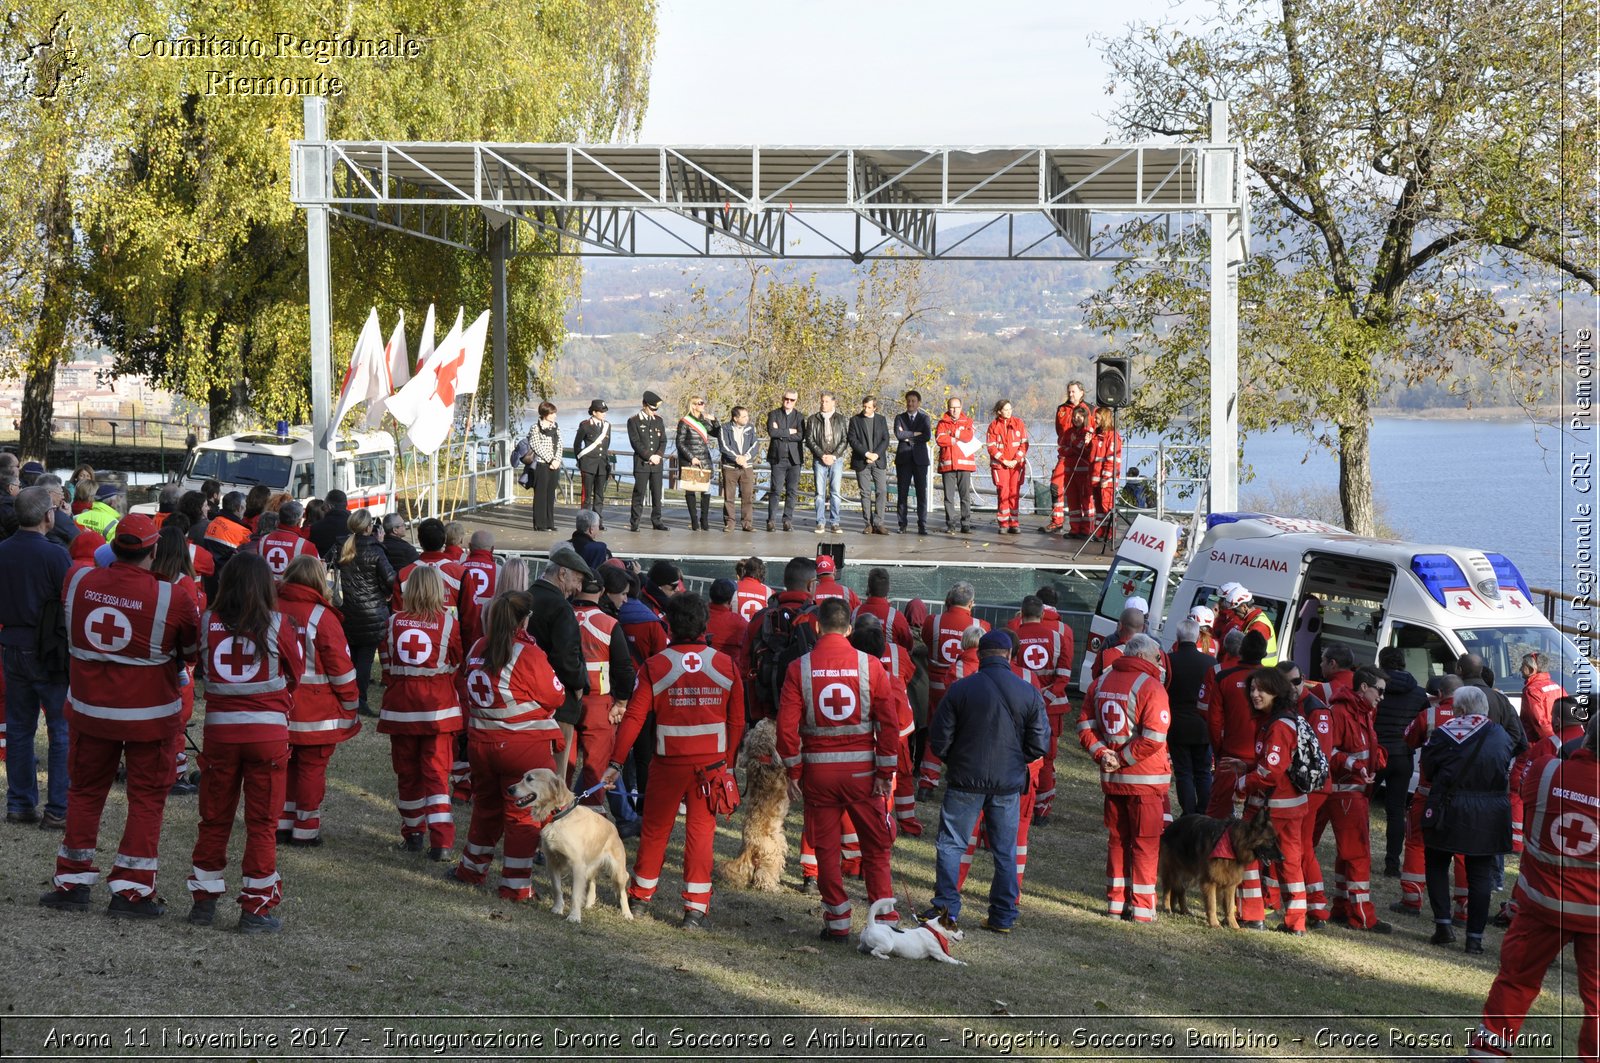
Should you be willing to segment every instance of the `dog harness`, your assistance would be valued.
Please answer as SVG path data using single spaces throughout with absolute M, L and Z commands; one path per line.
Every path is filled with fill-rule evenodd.
M 1225 831 L 1218 840 L 1209 857 L 1215 859 L 1234 860 L 1238 858 L 1229 832 Z

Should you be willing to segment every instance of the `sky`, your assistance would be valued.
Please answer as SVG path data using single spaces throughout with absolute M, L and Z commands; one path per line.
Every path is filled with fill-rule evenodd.
M 1116 0 L 1109 2 L 1011 0 L 660 0 L 657 47 L 641 144 L 874 145 L 1091 145 L 1106 141 L 1109 72 L 1091 35 L 1119 36 L 1130 22 L 1176 19 L 1211 7 L 1200 0 Z

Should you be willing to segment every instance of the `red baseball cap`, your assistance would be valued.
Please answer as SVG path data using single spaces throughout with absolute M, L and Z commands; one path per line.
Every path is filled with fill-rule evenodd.
M 123 518 L 118 522 L 115 536 L 113 541 L 115 545 L 131 549 L 141 549 L 155 546 L 158 540 L 158 529 L 150 517 L 141 513 L 134 513 Z
M 816 559 L 816 567 L 819 575 L 833 575 L 836 571 L 835 563 L 832 556 L 825 555 Z

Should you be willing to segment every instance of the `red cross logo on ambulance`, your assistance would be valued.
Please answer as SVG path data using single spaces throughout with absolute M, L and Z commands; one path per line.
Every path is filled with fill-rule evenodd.
M 257 648 L 253 641 L 244 637 L 229 636 L 220 641 L 213 654 L 212 662 L 218 677 L 229 683 L 243 683 L 253 679 L 261 672 L 261 662 L 257 657 Z
M 850 687 L 841 683 L 830 683 L 823 688 L 817 702 L 822 714 L 831 721 L 839 722 L 852 718 L 858 706 L 856 692 Z
M 1042 644 L 1034 643 L 1025 647 L 1022 656 L 1024 666 L 1033 671 L 1040 671 L 1046 668 L 1048 661 L 1048 653 Z
M 422 664 L 428 660 L 432 654 L 434 647 L 433 641 L 426 631 L 409 627 L 398 639 L 396 643 L 397 653 L 404 664 L 414 666 Z
M 280 546 L 274 545 L 267 550 L 265 557 L 270 569 L 275 576 L 281 576 L 285 571 L 289 562 L 288 550 Z
M 493 685 L 488 675 L 480 670 L 474 670 L 469 676 L 467 685 L 469 693 L 474 703 L 481 707 L 487 708 L 492 706 L 494 699 Z
M 95 609 L 88 616 L 85 629 L 88 640 L 93 648 L 102 652 L 114 653 L 124 649 L 131 641 L 133 632 L 130 620 L 120 611 L 111 607 L 102 606 Z
M 1587 856 L 1600 847 L 1600 830 L 1595 821 L 1581 813 L 1574 811 L 1559 816 L 1551 828 L 1551 837 L 1555 848 L 1565 856 L 1575 858 Z
M 684 670 L 689 673 L 697 673 L 703 668 L 703 658 L 697 653 L 690 652 L 683 655 L 682 660 Z

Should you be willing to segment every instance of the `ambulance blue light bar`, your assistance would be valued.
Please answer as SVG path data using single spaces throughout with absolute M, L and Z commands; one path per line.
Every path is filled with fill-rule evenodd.
M 1215 528 L 1220 525 L 1229 524 L 1248 519 L 1258 519 L 1266 517 L 1266 514 L 1251 512 L 1214 512 L 1207 515 L 1207 529 Z
M 1528 586 L 1519 570 L 1508 558 L 1501 554 L 1486 552 L 1484 556 L 1491 563 L 1497 579 L 1502 588 L 1514 585 L 1519 588 L 1526 601 L 1532 602 L 1532 596 Z
M 1411 569 L 1427 591 L 1441 606 L 1445 605 L 1448 592 L 1470 589 L 1470 585 L 1458 563 L 1448 554 L 1420 554 L 1412 556 Z

